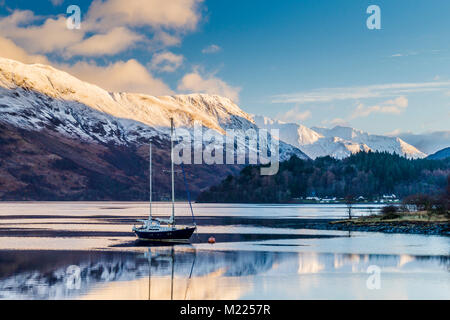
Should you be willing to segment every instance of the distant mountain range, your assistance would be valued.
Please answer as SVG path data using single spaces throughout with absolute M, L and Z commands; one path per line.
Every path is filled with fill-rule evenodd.
M 37 64 L 27 65 L 10 59 L 0 58 L 0 181 L 0 199 L 19 200 L 23 199 L 124 200 L 145 200 L 148 196 L 148 143 L 151 138 L 155 146 L 155 183 L 159 192 L 154 199 L 165 199 L 169 192 L 169 179 L 165 171 L 169 166 L 169 118 L 174 118 L 175 126 L 185 128 L 192 132 L 195 121 L 201 121 L 204 129 L 211 129 L 223 136 L 228 129 L 244 130 L 263 128 L 280 130 L 280 161 L 287 160 L 293 155 L 303 159 L 329 155 L 336 158 L 343 158 L 359 151 L 388 151 L 414 158 L 426 158 L 425 145 L 434 144 L 429 150 L 446 143 L 445 133 L 439 143 L 431 139 L 413 140 L 423 148 L 417 148 L 400 138 L 369 134 L 352 128 L 338 127 L 331 129 L 306 127 L 298 124 L 286 123 L 260 116 L 253 116 L 247 113 L 229 99 L 215 95 L 195 94 L 156 97 L 147 95 L 121 92 L 109 92 L 97 86 L 82 81 L 64 72 L 49 66 Z M 194 196 L 209 186 L 219 182 L 228 175 L 238 172 L 243 166 L 237 165 L 194 165 L 185 166 Z M 179 197 L 184 196 L 184 187 L 179 187 L 176 192 Z M 177 176 L 177 185 L 183 186 L 182 177 Z
M 316 127 L 310 128 L 293 123 L 287 123 L 260 116 L 254 116 L 255 123 L 261 128 L 274 129 L 279 129 L 279 138 L 283 141 L 292 145 L 300 149 L 313 159 L 328 155 L 340 159 L 347 157 L 352 154 L 361 151 L 385 151 L 391 153 L 395 153 L 411 158 L 423 158 L 428 155 L 399 138 L 379 135 L 374 135 L 348 127 L 339 126 L 329 129 Z

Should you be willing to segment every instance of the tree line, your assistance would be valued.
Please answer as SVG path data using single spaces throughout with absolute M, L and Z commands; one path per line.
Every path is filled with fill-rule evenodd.
M 368 200 L 380 198 L 385 194 L 395 194 L 399 199 L 416 194 L 437 195 L 443 193 L 447 187 L 447 180 L 450 174 L 450 158 L 442 160 L 414 159 L 409 159 L 399 155 L 386 152 L 359 152 L 347 158 L 340 160 L 327 156 L 318 158 L 314 160 L 304 160 L 294 156 L 287 161 L 280 163 L 279 173 L 272 176 L 261 176 L 259 165 L 246 166 L 237 176 L 230 175 L 218 185 L 214 186 L 203 192 L 197 198 L 197 202 L 267 203 L 284 203 L 311 196 L 344 198 L 353 197 L 363 197 Z

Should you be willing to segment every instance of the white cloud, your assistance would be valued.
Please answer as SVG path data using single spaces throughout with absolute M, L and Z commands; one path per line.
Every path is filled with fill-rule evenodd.
M 156 32 L 153 38 L 153 42 L 160 43 L 163 47 L 179 45 L 181 42 L 180 36 L 176 35 L 170 34 L 161 30 L 157 31 L 159 32 Z
M 346 100 L 372 98 L 385 97 L 393 97 L 409 93 L 433 91 L 442 91 L 450 89 L 450 81 L 446 81 L 444 82 L 433 82 L 411 83 L 396 83 L 376 85 L 351 87 L 331 88 L 325 88 L 291 94 L 285 94 L 273 96 L 271 101 L 274 103 L 299 103 L 297 104 L 324 102 L 329 102 L 339 100 Z
M 35 16 L 33 12 L 27 10 L 25 11 L 16 10 L 9 16 L 0 19 L 0 35 L 14 41 L 14 43 L 23 48 L 28 52 L 34 54 L 42 54 L 54 52 L 61 52 L 67 47 L 78 43 L 83 40 L 84 33 L 77 30 L 69 30 L 66 26 L 66 19 L 63 15 L 56 18 L 49 18 L 39 25 L 29 25 L 30 23 L 42 20 L 42 18 Z
M 16 45 L 13 41 L 0 36 L 0 46 L 1 50 L 0 55 L 5 58 L 16 60 L 25 63 L 36 63 L 49 64 L 48 60 L 45 56 L 41 55 L 32 55 L 28 54 L 25 50 Z
M 31 54 L 60 54 L 64 58 L 69 58 L 74 55 L 87 56 L 115 55 L 138 43 L 157 45 L 164 47 L 178 45 L 182 34 L 195 29 L 201 17 L 200 8 L 201 0 L 105 0 L 106 1 L 97 0 L 92 2 L 81 22 L 81 29 L 70 30 L 66 26 L 66 17 L 65 13 L 55 17 L 39 17 L 29 10 L 15 10 L 8 16 L 0 18 L 0 35 L 11 40 Z M 60 4 L 59 0 L 51 0 L 55 5 Z
M 64 70 L 80 79 L 97 85 L 109 91 L 146 93 L 153 95 L 162 95 L 173 94 L 173 91 L 161 80 L 156 78 L 142 65 L 137 61 L 132 59 L 127 61 L 121 61 L 105 66 L 100 66 L 93 62 L 79 62 L 73 65 L 65 64 L 52 64 L 57 68 Z M 0 48 L 2 48 L 0 56 L 26 63 L 34 63 L 51 64 L 46 57 L 41 55 L 31 55 L 8 39 L 0 37 Z
M 46 56 L 68 59 L 74 56 L 83 57 L 102 57 L 108 55 L 115 55 L 143 43 L 152 50 L 162 50 L 169 46 L 179 45 L 182 37 L 186 32 L 195 30 L 201 17 L 201 4 L 203 0 L 94 0 L 83 17 L 80 30 L 67 29 L 65 12 L 57 16 L 38 16 L 29 10 L 14 10 L 8 16 L 0 17 L 0 55 L 27 63 L 37 62 L 51 65 L 64 70 L 85 81 L 91 82 L 111 91 L 122 91 L 148 93 L 154 95 L 165 95 L 174 93 L 163 81 L 155 77 L 141 64 L 136 60 L 118 61 L 102 67 L 94 61 L 81 60 L 74 64 L 64 63 L 51 63 Z M 182 63 L 183 56 L 166 53 L 156 55 L 153 61 L 155 66 L 164 71 L 176 70 Z M 229 87 L 224 83 L 216 82 L 219 93 L 232 93 L 235 88 Z M 205 79 L 207 84 L 213 84 L 215 77 Z M 51 0 L 54 5 L 60 5 L 62 0 Z M 188 81 L 186 86 L 195 85 Z
M 182 65 L 184 57 L 181 55 L 177 55 L 171 52 L 162 52 L 154 55 L 150 63 L 150 65 L 151 69 L 164 72 L 172 72 L 179 68 Z
M 79 62 L 73 65 L 64 65 L 58 66 L 62 69 L 85 81 L 95 84 L 109 91 L 116 92 L 127 92 L 144 93 L 152 95 L 169 95 L 174 93 L 162 80 L 156 78 L 142 65 L 134 59 L 126 61 L 121 61 L 105 66 L 99 66 L 92 62 Z
M 95 84 L 109 91 L 122 92 L 130 92 L 145 93 L 153 95 L 164 95 L 173 94 L 173 91 L 161 80 L 156 78 L 142 65 L 137 61 L 133 59 L 126 61 L 119 61 L 115 63 L 104 66 L 100 66 L 93 62 L 79 62 L 73 65 L 52 63 L 54 67 L 61 69 L 77 77 L 82 80 Z M 2 50 L 0 56 L 26 63 L 38 63 L 50 65 L 50 61 L 43 55 L 31 55 L 8 39 L 0 37 L 0 47 Z
M 144 39 L 144 37 L 123 27 L 117 27 L 104 34 L 96 34 L 86 39 L 67 48 L 64 53 L 70 56 L 75 55 L 88 56 L 96 56 L 113 55 L 121 52 L 133 46 L 136 42 Z
M 349 122 L 347 120 L 340 118 L 335 118 L 331 120 L 326 120 L 322 121 L 322 124 L 328 126 L 328 127 L 343 126 L 349 126 Z
M 66 71 L 81 79 L 98 85 L 110 91 L 140 92 L 156 95 L 174 94 L 172 90 L 160 79 L 156 78 L 145 66 L 133 59 L 115 62 L 104 66 L 99 64 L 94 60 L 89 61 L 83 60 L 71 64 L 63 62 L 51 63 L 46 56 L 67 59 L 74 57 L 101 57 L 109 55 L 116 55 L 130 48 L 143 44 L 152 49 L 162 51 L 153 56 L 149 64 L 149 69 L 167 72 L 172 72 L 182 65 L 184 57 L 167 51 L 166 47 L 180 44 L 182 36 L 186 33 L 195 30 L 201 18 L 201 5 L 204 0 L 94 0 L 83 17 L 80 29 L 71 30 L 66 27 L 66 13 L 56 16 L 37 16 L 32 11 L 14 10 L 10 15 L 0 18 L 0 42 L 2 50 L 1 55 L 27 63 L 38 62 L 49 64 Z M 238 102 L 240 88 L 228 84 L 214 74 L 204 74 L 196 70 L 186 75 L 179 81 L 178 89 L 191 92 L 201 92 L 226 96 Z M 221 49 L 216 45 L 211 45 L 207 51 L 215 52 Z M 59 5 L 61 0 L 51 0 L 54 5 Z
M 294 107 L 296 108 L 291 109 L 284 113 L 281 113 L 276 116 L 276 119 L 286 122 L 299 122 L 304 121 L 309 118 L 310 118 L 312 114 L 310 110 L 301 111 L 298 107 Z
M 237 103 L 239 99 L 239 93 L 241 89 L 238 87 L 234 87 L 229 85 L 225 82 L 213 74 L 207 75 L 201 75 L 198 70 L 194 69 L 193 73 L 186 74 L 180 81 L 178 86 L 178 90 L 183 91 L 202 93 L 214 94 L 226 97 L 232 100 Z
M 157 27 L 161 27 L 173 29 L 194 30 L 200 18 L 199 5 L 203 0 L 129 0 L 125 1 L 121 0 L 107 0 L 105 1 L 94 1 L 90 7 L 87 16 L 89 28 L 93 30 L 97 29 L 106 30 L 119 26 L 133 26 L 140 27 L 144 26 Z
M 202 52 L 204 54 L 211 54 L 216 53 L 220 51 L 221 51 L 221 47 L 215 44 L 211 44 L 203 49 Z
M 373 113 L 401 114 L 408 106 L 408 100 L 405 96 L 400 96 L 400 97 L 382 102 L 381 104 L 370 106 L 366 106 L 360 102 L 356 108 L 351 116 L 351 119 L 362 117 L 366 117 Z
M 388 106 L 393 106 L 401 108 L 406 108 L 408 105 L 408 100 L 406 97 L 402 96 L 399 97 L 395 98 L 396 99 L 387 100 L 387 101 L 383 103 Z
M 384 134 L 384 135 L 388 136 L 392 136 L 394 137 L 399 136 L 402 132 L 401 130 L 397 128 L 398 129 L 395 129 L 391 131 Z
M 415 56 L 420 54 L 424 54 L 429 53 L 431 52 L 426 52 L 408 51 L 410 52 L 400 53 L 393 54 L 389 57 L 394 58 L 404 57 Z M 430 51 L 433 53 L 434 53 L 435 50 Z M 439 51 L 438 49 L 437 51 Z

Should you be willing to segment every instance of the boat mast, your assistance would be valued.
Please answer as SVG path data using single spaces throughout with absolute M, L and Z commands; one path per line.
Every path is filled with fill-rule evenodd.
M 148 300 L 151 300 L 151 269 L 152 257 L 152 253 L 151 248 L 148 248 L 148 256 L 147 256 L 149 264 L 149 285 Z
M 170 118 L 171 124 L 171 175 L 172 195 L 172 210 L 171 221 L 174 226 L 175 222 L 175 201 L 174 182 L 174 170 L 173 151 L 173 144 L 174 136 L 173 138 L 174 129 L 174 125 L 173 118 Z
M 149 221 L 152 221 L 152 144 L 150 139 L 149 148 L 149 211 L 150 209 L 149 216 Z
M 173 300 L 173 292 L 174 276 L 174 267 L 175 259 L 174 252 L 174 248 L 172 245 L 171 252 L 172 263 L 171 274 L 171 300 Z

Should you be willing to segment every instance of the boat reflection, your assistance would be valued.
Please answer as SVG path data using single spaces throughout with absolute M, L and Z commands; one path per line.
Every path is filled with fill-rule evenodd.
M 153 248 L 149 247 L 147 252 L 145 252 L 145 256 L 146 256 L 148 260 L 149 268 L 148 266 L 149 272 L 148 282 L 149 290 L 148 299 L 151 300 L 152 284 L 152 275 L 153 261 L 157 262 L 165 259 L 170 257 L 171 271 L 170 299 L 173 300 L 174 292 L 174 280 L 175 260 L 174 247 L 172 246 L 170 250 L 170 254 L 164 253 L 159 252 L 153 253 Z M 188 278 L 187 279 L 187 283 L 184 296 L 184 299 L 186 299 L 189 287 L 190 281 L 192 277 L 192 273 L 194 269 L 196 258 L 196 251 L 194 247 L 192 247 L 193 255 L 192 263 Z M 160 285 L 156 284 L 156 288 L 161 287 Z M 155 280 L 158 281 L 158 278 Z

